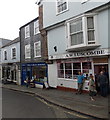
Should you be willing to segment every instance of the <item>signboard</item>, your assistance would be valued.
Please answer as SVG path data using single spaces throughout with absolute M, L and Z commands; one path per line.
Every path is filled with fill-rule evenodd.
M 98 50 L 89 51 L 79 52 L 69 53 L 65 54 L 55 55 L 51 55 L 49 56 L 49 60 L 58 59 L 64 59 L 71 58 L 84 57 L 96 56 L 109 55 L 110 54 L 109 50 L 110 51 L 109 49 L 100 49 Z

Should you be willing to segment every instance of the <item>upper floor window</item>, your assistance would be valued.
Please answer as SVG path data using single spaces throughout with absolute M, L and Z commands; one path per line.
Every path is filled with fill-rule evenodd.
M 57 13 L 60 13 L 68 9 L 67 6 L 68 8 L 67 4 L 67 0 L 57 0 Z
M 82 23 L 82 19 L 80 19 L 76 21 L 70 23 L 70 32 L 71 42 L 71 46 L 81 44 L 85 41 L 83 41 L 83 36 Z
M 34 21 L 34 35 L 39 33 L 40 32 L 39 29 L 39 21 L 38 19 L 35 23 Z
M 7 60 L 7 51 L 5 49 L 4 54 L 4 60 Z
M 25 59 L 30 58 L 31 58 L 31 49 L 30 44 L 26 45 L 25 46 Z
M 16 59 L 16 48 L 12 48 L 12 59 Z
M 67 28 L 68 32 L 67 30 L 68 43 L 68 47 L 67 49 L 75 48 L 80 47 L 82 47 L 94 45 L 98 45 L 97 36 L 97 32 L 96 19 L 96 15 L 92 16 L 83 16 L 76 19 L 73 19 L 68 22 L 67 23 Z
M 41 42 L 39 41 L 35 43 L 34 44 L 34 57 L 41 57 Z
M 25 38 L 31 37 L 30 36 L 30 29 L 28 24 L 25 28 Z

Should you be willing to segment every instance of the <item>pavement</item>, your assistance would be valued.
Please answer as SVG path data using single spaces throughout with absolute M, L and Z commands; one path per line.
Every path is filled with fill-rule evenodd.
M 83 114 L 90 116 L 92 116 L 96 118 L 105 119 L 109 119 L 109 117 L 110 113 L 108 111 L 110 110 L 107 108 L 110 108 L 108 103 L 109 97 L 103 97 L 99 95 L 95 96 L 95 101 L 91 101 L 89 96 L 88 93 L 84 93 L 80 95 L 76 95 L 75 92 L 70 91 L 66 91 L 55 89 L 48 89 L 32 88 L 26 88 L 26 86 L 23 86 L 11 84 L 3 84 L 2 86 L 3 88 L 7 88 L 13 90 L 24 92 L 36 95 L 36 96 L 41 98 L 50 103 L 64 108 L 69 110 Z

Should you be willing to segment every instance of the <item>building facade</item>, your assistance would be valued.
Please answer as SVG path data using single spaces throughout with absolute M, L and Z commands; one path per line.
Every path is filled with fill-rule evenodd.
M 43 42 L 43 40 L 40 33 L 39 28 L 39 18 L 35 18 L 35 19 L 26 24 L 21 27 L 20 28 L 20 42 L 21 50 L 20 50 L 21 55 L 20 59 L 21 57 L 21 83 L 22 85 L 26 84 L 23 82 L 25 81 L 27 77 L 31 80 L 33 78 L 35 79 L 36 87 L 43 87 L 43 82 L 45 77 L 46 80 L 48 76 L 47 73 L 47 65 L 45 61 L 46 59 L 45 50 L 46 52 L 45 45 Z
M 41 31 L 44 30 L 46 31 L 48 47 L 48 59 L 53 63 L 48 65 L 48 77 L 49 85 L 52 87 L 60 88 L 77 89 L 77 81 L 78 71 L 82 72 L 86 77 L 87 73 L 88 75 L 92 74 L 95 78 L 96 81 L 98 75 L 102 69 L 105 73 L 110 74 L 110 37 L 108 31 L 110 23 L 109 22 L 109 15 L 110 11 L 109 4 L 109 0 L 107 0 L 99 2 L 95 2 L 92 0 L 88 0 L 84 1 L 80 0 L 78 2 L 74 2 L 67 0 L 57 0 L 50 2 L 47 0 L 41 0 L 38 2 L 39 8 L 39 15 L 41 26 L 42 27 Z M 88 80 L 85 80 L 85 82 L 83 88 L 86 91 L 88 91 Z M 110 80 L 110 76 L 108 74 L 108 79 Z
M 3 46 L 10 42 L 11 40 L 6 39 L 2 38 L 0 38 L 0 80 L 2 80 L 2 64 L 1 59 L 2 55 L 1 57 L 1 52 L 2 46 Z
M 1 51 L 1 55 L 2 71 L 2 78 L 8 80 L 6 81 L 14 82 L 15 82 L 15 83 L 20 85 L 21 84 L 20 81 L 20 42 L 19 37 L 13 40 L 7 44 L 3 46 L 2 45 Z

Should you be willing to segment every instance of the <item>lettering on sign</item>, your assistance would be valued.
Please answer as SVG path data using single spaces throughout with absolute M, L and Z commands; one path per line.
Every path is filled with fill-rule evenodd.
M 49 56 L 49 59 L 60 59 L 63 58 L 61 59 L 65 58 L 63 59 L 67 58 L 71 58 L 84 57 L 95 56 L 106 55 L 110 54 L 108 53 L 108 49 L 100 49 L 102 50 L 98 50 L 83 52 L 77 52 L 65 54 L 59 55 L 55 55 L 51 56 L 53 55 Z

